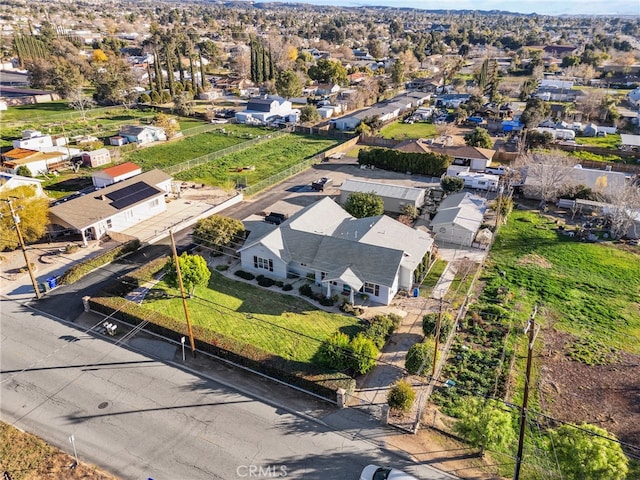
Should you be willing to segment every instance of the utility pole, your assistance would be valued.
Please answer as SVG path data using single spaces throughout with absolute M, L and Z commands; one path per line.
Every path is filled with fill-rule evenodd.
M 26 248 L 19 224 L 20 224 L 20 218 L 15 211 L 13 207 L 12 201 L 9 199 L 2 199 L 2 201 L 6 202 L 9 206 L 10 211 L 12 218 L 23 254 L 28 272 L 35 292 L 36 298 L 40 300 L 41 295 L 28 257 Z
M 173 256 L 180 289 L 182 300 L 188 332 L 192 354 L 195 359 L 196 354 L 194 338 L 186 299 L 186 295 L 182 279 L 179 263 L 179 258 L 178 256 L 172 229 L 169 229 L 170 236 L 172 248 Z
M 524 440 L 527 410 L 530 379 L 534 343 L 538 330 L 536 330 L 535 320 L 534 319 L 537 312 L 537 306 L 534 306 L 533 312 L 524 330 L 525 335 L 528 331 L 528 350 L 524 391 L 523 398 L 523 404 L 521 409 L 520 428 L 517 455 L 513 480 L 519 480 L 522 460 Z
M 439 345 L 439 338 L 440 332 L 443 313 L 443 301 L 444 303 L 443 297 L 441 297 L 439 307 L 438 317 L 435 334 L 435 345 L 433 357 L 432 373 L 432 377 L 435 378 L 437 358 L 438 349 Z

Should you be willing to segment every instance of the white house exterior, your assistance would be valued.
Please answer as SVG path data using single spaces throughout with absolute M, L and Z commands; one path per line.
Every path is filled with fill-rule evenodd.
M 142 145 L 158 141 L 166 141 L 167 137 L 164 129 L 160 127 L 150 126 L 127 125 L 119 128 L 118 136 L 125 138 L 127 143 L 135 143 Z
M 16 174 L 21 166 L 26 167 L 29 171 L 31 176 L 40 176 L 67 164 L 68 155 L 66 155 L 61 152 L 43 152 L 20 148 L 15 148 L 2 155 L 3 160 L 2 167 L 2 171 L 9 173 Z
M 5 192 L 23 186 L 29 186 L 33 188 L 34 196 L 46 197 L 47 196 L 44 192 L 42 185 L 43 180 L 7 173 L 0 173 L 0 192 Z
M 284 98 L 275 96 L 260 97 L 253 98 L 248 101 L 246 110 L 236 113 L 236 120 L 240 123 L 251 123 L 252 121 L 258 121 L 262 123 L 266 123 L 278 117 L 282 117 L 289 121 L 296 121 L 299 116 L 299 109 L 292 109 L 292 103 Z
M 43 135 L 40 131 L 34 130 L 23 130 L 21 139 L 13 140 L 12 144 L 14 148 L 20 148 L 38 151 L 44 151 L 43 149 L 47 147 L 53 147 L 54 145 L 51 135 Z
M 156 169 L 85 195 L 80 196 L 64 201 L 59 201 L 49 208 L 49 233 L 55 236 L 68 232 L 81 234 L 84 245 L 89 240 L 99 239 L 110 232 L 122 232 L 159 213 L 166 211 L 166 203 L 164 198 L 171 188 L 171 177 L 163 172 Z
M 461 171 L 456 175 L 464 180 L 464 187 L 489 191 L 495 191 L 498 189 L 500 177 L 497 175 L 482 173 Z
M 431 221 L 430 226 L 438 241 L 464 246 L 471 246 L 482 223 L 486 209 L 486 199 L 472 194 L 468 192 L 460 192 L 446 197 L 441 203 L 435 216 Z
M 420 209 L 424 205 L 425 201 L 426 190 L 424 189 L 397 185 L 392 184 L 366 181 L 356 179 L 348 178 L 342 184 L 340 188 L 340 203 L 344 205 L 350 194 L 355 192 L 366 193 L 374 193 L 383 199 L 385 211 L 397 213 L 401 213 L 404 207 L 410 205 Z
M 414 272 L 423 259 L 430 254 L 433 244 L 432 236 L 425 230 L 411 228 L 384 215 L 359 219 L 352 217 L 328 196 L 305 208 L 278 226 L 257 229 L 249 235 L 245 244 L 239 251 L 243 270 L 283 280 L 292 276 L 305 277 L 312 276 L 316 285 L 321 285 L 326 297 L 341 294 L 348 296 L 353 304 L 355 292 L 366 294 L 375 302 L 388 305 L 399 290 L 412 288 Z
M 93 173 L 92 178 L 93 185 L 98 188 L 103 188 L 107 186 L 127 179 L 133 177 L 142 173 L 142 168 L 130 162 L 127 162 L 122 164 L 107 168 Z

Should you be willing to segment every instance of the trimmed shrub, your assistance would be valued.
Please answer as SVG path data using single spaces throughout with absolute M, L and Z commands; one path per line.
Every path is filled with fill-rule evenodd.
M 313 292 L 311 286 L 308 284 L 304 284 L 299 287 L 299 293 L 304 296 L 308 297 L 313 298 Z
M 411 346 L 406 354 L 405 363 L 405 367 L 408 372 L 415 375 L 427 376 L 431 373 L 433 366 L 433 355 L 435 346 L 435 342 L 432 340 L 428 340 L 423 343 L 417 343 Z
M 215 268 L 216 270 L 222 272 L 228 270 L 229 266 L 224 264 L 218 264 L 220 265 L 216 265 Z
M 322 296 L 318 299 L 318 300 L 321 305 L 326 306 L 333 306 L 335 302 L 333 298 L 329 298 Z
M 284 286 L 284 282 L 279 280 L 275 282 L 275 285 L 280 288 L 283 288 Z
M 287 283 L 282 286 L 282 290 L 285 291 L 290 291 L 294 288 L 293 287 L 291 284 Z
M 255 279 L 255 275 L 249 272 L 246 272 L 242 270 L 237 270 L 234 274 L 237 276 L 246 280 L 253 280 Z
M 263 287 L 270 287 L 276 284 L 275 280 L 272 279 L 261 275 L 257 277 L 258 284 Z
M 375 366 L 376 360 L 380 352 L 379 351 L 373 341 L 361 333 L 352 339 L 349 346 L 353 356 L 350 359 L 351 369 L 358 374 L 364 374 L 370 371 Z
M 345 370 L 350 366 L 349 357 L 350 353 L 349 344 L 350 341 L 349 336 L 341 332 L 337 332 L 322 343 L 317 352 L 317 358 L 319 362 L 328 367 L 340 371 Z
M 438 319 L 438 313 L 430 313 L 423 317 L 422 327 L 423 333 L 427 338 L 431 338 L 435 337 Z M 453 327 L 453 318 L 451 314 L 447 312 L 443 313 L 440 329 L 439 340 L 441 342 L 445 342 Z
M 387 402 L 390 408 L 404 412 L 408 412 L 411 408 L 415 399 L 416 394 L 409 382 L 401 379 L 396 382 L 387 395 Z

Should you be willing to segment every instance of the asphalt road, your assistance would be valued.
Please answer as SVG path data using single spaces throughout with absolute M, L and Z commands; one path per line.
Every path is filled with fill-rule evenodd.
M 1 342 L 0 406 L 3 421 L 34 433 L 66 451 L 70 451 L 69 436 L 74 436 L 79 459 L 99 466 L 122 478 L 179 480 L 256 478 L 357 479 L 361 469 L 368 463 L 393 464 L 426 479 L 451 478 L 425 466 L 419 467 L 383 449 L 357 435 L 347 434 L 322 425 L 310 417 L 272 404 L 250 394 L 242 394 L 207 375 L 186 370 L 171 361 L 161 361 L 90 335 L 67 324 L 38 315 L 16 302 L 3 301 L 0 324 Z

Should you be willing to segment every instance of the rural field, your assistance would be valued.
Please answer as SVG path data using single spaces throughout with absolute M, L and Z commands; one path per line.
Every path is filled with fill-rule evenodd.
M 190 316 L 194 324 L 208 327 L 217 332 L 248 343 L 289 360 L 307 363 L 311 361 L 322 341 L 338 330 L 351 335 L 358 330 L 358 319 L 354 317 L 330 313 L 317 309 L 299 297 L 271 291 L 239 281 L 230 280 L 214 270 L 207 288 L 197 287 L 196 295 L 189 303 Z M 162 298 L 145 300 L 145 307 L 178 319 L 184 319 L 182 302 L 172 289 L 162 282 L 155 287 L 170 293 L 174 298 Z
M 231 184 L 242 183 L 246 185 L 251 185 L 283 171 L 300 162 L 337 145 L 339 141 L 333 139 L 297 134 L 287 134 L 232 154 L 226 155 L 208 163 L 174 175 L 176 179 L 201 183 L 213 186 L 225 187 Z
M 536 212 L 515 210 L 500 231 L 487 263 L 485 293 L 494 292 L 496 297 L 506 299 L 503 305 L 512 308 L 512 313 L 502 326 L 513 341 L 513 331 L 517 331 L 517 372 L 506 389 L 520 402 L 524 374 L 525 338 L 520 332 L 535 305 L 540 305 L 536 320 L 542 326 L 535 369 L 536 385 L 532 399 L 534 408 L 564 421 L 593 423 L 615 434 L 622 440 L 640 446 L 640 413 L 634 393 L 640 391 L 640 249 L 618 242 L 585 243 L 560 234 L 555 221 L 563 221 L 559 215 L 540 215 Z

